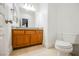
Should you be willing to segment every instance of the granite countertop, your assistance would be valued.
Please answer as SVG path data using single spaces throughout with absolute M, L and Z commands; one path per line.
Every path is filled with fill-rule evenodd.
M 21 27 L 12 27 L 12 29 L 34 29 L 43 30 L 43 28 L 41 27 L 27 27 L 29 28 Z

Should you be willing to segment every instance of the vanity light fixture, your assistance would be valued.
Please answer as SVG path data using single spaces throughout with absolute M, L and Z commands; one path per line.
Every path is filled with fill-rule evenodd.
M 27 10 L 32 11 L 36 11 L 36 10 L 32 4 L 29 4 L 25 3 L 23 7 L 24 8 Z

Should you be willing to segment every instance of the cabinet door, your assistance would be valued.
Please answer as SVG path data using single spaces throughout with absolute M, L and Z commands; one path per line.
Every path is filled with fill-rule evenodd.
M 31 46 L 33 44 L 37 44 L 42 43 L 43 37 L 43 32 L 39 30 L 36 30 L 35 34 L 32 34 L 31 37 Z
M 27 46 L 31 45 L 30 44 L 30 39 L 31 39 L 30 35 L 24 35 L 24 40 L 23 44 Z
M 13 44 L 13 48 L 21 47 L 28 46 L 30 43 L 30 36 L 28 35 L 16 35 L 15 37 L 14 35 Z
M 12 33 L 13 34 L 12 37 L 12 47 L 15 48 L 16 48 L 16 36 Z
M 37 35 L 37 39 L 38 37 L 37 42 L 42 43 L 43 37 L 43 31 L 42 30 L 38 30 L 37 32 L 36 30 Z
M 19 46 L 23 45 L 24 40 L 24 36 L 22 35 L 16 35 L 16 46 Z
M 22 47 L 23 43 L 23 41 L 24 37 L 21 35 L 14 35 L 13 38 L 13 48 Z

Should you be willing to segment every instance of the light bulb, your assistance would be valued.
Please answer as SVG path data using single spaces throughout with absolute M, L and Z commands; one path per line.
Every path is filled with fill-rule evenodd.
M 35 11 L 36 11 L 36 10 L 33 5 L 29 4 L 25 4 L 24 7 L 26 10 Z

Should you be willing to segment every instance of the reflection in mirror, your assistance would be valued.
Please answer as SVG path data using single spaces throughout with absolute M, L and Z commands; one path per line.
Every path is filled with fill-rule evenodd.
M 9 20 L 12 20 L 12 25 L 13 27 L 21 27 L 21 26 L 24 26 L 24 24 L 25 24 L 25 27 L 34 27 L 35 25 L 34 25 L 35 24 L 35 18 L 36 18 L 36 7 L 35 6 L 38 6 L 32 3 L 11 3 L 10 4 L 8 3 L 9 6 L 9 13 L 8 14 L 9 14 Z M 25 21 L 25 23 L 22 21 L 22 19 Z M 28 19 L 27 21 L 23 19 Z M 27 7 L 27 8 L 24 8 L 24 7 Z M 35 11 L 34 10 L 35 10 Z M 21 22 L 22 22 L 22 23 Z M 23 23 L 23 24 L 22 23 Z
M 22 18 L 22 27 L 28 27 L 28 19 L 24 18 Z

